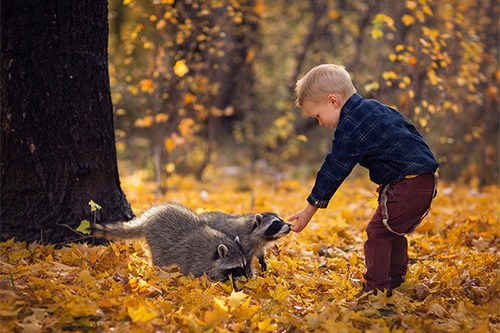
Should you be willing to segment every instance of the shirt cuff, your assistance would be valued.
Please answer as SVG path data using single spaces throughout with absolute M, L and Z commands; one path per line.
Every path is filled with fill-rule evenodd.
M 317 200 L 311 193 L 307 199 L 308 203 L 318 208 L 327 208 L 329 201 L 330 200 Z

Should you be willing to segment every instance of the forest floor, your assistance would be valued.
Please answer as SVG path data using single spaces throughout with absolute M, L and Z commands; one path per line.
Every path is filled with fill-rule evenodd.
M 316 332 L 500 332 L 500 268 L 500 189 L 494 185 L 479 190 L 473 186 L 441 183 L 430 213 L 409 239 L 410 266 L 405 283 L 390 297 L 380 294 L 355 297 L 361 288 L 365 268 L 363 246 L 366 236 L 364 229 L 377 204 L 374 184 L 364 179 L 348 179 L 331 201 L 328 209 L 319 211 L 304 231 L 297 234 L 293 232 L 281 239 L 267 251 L 268 271 L 261 272 L 258 262 L 254 263 L 259 276 L 233 284 L 210 281 L 207 277 L 195 278 L 183 276 L 174 268 L 150 267 L 148 249 L 142 241 L 95 246 L 84 244 L 70 244 L 59 249 L 49 245 L 19 243 L 12 241 L 0 243 L 0 332 L 108 331 L 129 332 Z M 155 198 L 155 185 L 145 180 L 142 172 L 122 176 L 122 186 L 135 213 L 139 214 L 155 202 L 176 201 L 198 212 L 219 211 L 238 214 L 267 211 L 276 212 L 285 219 L 305 207 L 307 196 L 314 180 L 272 179 L 255 179 L 215 174 L 208 181 L 198 182 L 190 178 L 172 177 L 169 181 L 170 191 L 160 198 Z

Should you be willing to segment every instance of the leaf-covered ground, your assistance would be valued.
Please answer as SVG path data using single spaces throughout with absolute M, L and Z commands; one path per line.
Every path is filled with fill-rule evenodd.
M 147 246 L 140 242 L 95 246 L 76 243 L 57 250 L 52 246 L 11 242 L 0 243 L 0 315 L 2 332 L 116 331 L 123 332 L 199 332 L 203 331 L 274 332 L 387 332 L 494 332 L 500 330 L 499 300 L 500 192 L 497 187 L 487 187 L 480 192 L 474 188 L 441 183 L 430 214 L 410 238 L 410 265 L 406 282 L 389 299 L 383 295 L 354 297 L 361 287 L 364 264 L 363 244 L 365 237 L 363 230 L 376 205 L 375 186 L 364 180 L 348 180 L 332 200 L 328 209 L 319 211 L 306 229 L 300 234 L 293 233 L 279 241 L 267 254 L 269 270 L 247 281 L 223 284 L 211 281 L 204 277 L 195 279 L 183 276 L 174 268 L 150 267 Z M 159 201 L 177 201 L 198 211 L 215 210 L 237 213 L 274 211 L 285 218 L 303 208 L 312 181 L 280 180 L 243 180 L 223 181 L 224 177 L 214 176 L 209 182 L 198 183 L 190 179 L 170 179 L 171 191 Z M 140 173 L 122 178 L 122 185 L 137 215 L 155 201 L 153 184 L 142 181 Z

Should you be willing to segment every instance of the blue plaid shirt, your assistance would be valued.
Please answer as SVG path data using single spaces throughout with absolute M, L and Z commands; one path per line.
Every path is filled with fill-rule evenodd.
M 307 200 L 312 205 L 319 208 L 326 208 L 331 198 L 357 163 L 369 170 L 370 178 L 374 183 L 384 186 L 398 181 L 409 175 L 414 175 L 437 171 L 438 163 L 426 142 L 413 125 L 406 121 L 400 112 L 377 101 L 365 99 L 357 94 L 353 94 L 346 102 L 342 108 L 339 122 L 332 143 L 332 150 L 327 156 L 320 170 L 318 171 L 315 184 Z

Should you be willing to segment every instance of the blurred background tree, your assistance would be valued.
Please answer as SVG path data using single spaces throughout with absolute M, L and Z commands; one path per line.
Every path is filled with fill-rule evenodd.
M 313 174 L 322 161 L 333 137 L 331 130 L 321 129 L 294 106 L 294 83 L 313 66 L 323 63 L 339 63 L 347 67 L 360 94 L 398 108 L 423 133 L 441 163 L 440 177 L 449 180 L 478 181 L 480 185 L 498 182 L 499 140 L 499 3 L 493 0 L 412 0 L 397 2 L 385 0 L 350 1 L 340 0 L 194 0 L 186 1 L 164 0 L 110 0 L 110 72 L 116 123 L 119 156 L 151 171 L 160 191 L 166 188 L 170 173 L 193 174 L 201 179 L 207 166 L 219 167 L 231 165 L 251 171 L 262 166 L 264 171 L 278 175 L 304 170 Z

